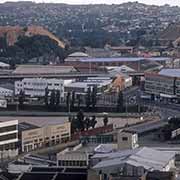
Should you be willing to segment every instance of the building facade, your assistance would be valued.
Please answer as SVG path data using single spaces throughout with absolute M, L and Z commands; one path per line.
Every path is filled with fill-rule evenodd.
M 64 168 L 87 168 L 89 163 L 89 161 L 88 154 L 83 152 L 69 152 L 71 153 L 60 154 L 62 153 L 57 154 L 57 166 Z
M 169 98 L 180 98 L 180 78 L 178 77 L 174 77 L 166 75 L 162 75 L 157 73 L 146 73 L 145 76 L 145 91 L 150 94 L 153 95 L 160 97 Z
M 1 160 L 6 158 L 13 157 L 17 156 L 18 154 L 18 120 L 11 120 L 13 121 L 1 122 L 0 123 L 0 158 Z
M 26 78 L 21 81 L 16 81 L 15 84 L 15 95 L 18 95 L 21 91 L 25 91 L 24 92 L 26 96 L 35 97 L 41 97 L 45 96 L 45 90 L 47 87 L 49 91 L 56 90 L 60 91 L 60 97 L 63 98 L 64 98 L 64 81 L 61 79 L 53 79 L 35 78 Z
M 70 140 L 71 136 L 71 124 L 68 122 L 66 122 L 62 124 L 50 125 L 38 128 L 22 131 L 21 135 L 21 139 L 22 145 L 21 143 L 22 152 L 27 152 L 43 147 L 57 144 L 66 142 L 66 141 Z
M 139 147 L 138 141 L 138 137 L 137 133 L 128 131 L 122 131 L 117 134 L 117 139 L 118 149 L 121 150 L 130 149 L 134 149 L 138 147 Z
M 0 87 L 0 97 L 6 97 L 4 98 L 8 97 L 12 97 L 14 93 L 13 90 L 8 89 L 6 88 Z

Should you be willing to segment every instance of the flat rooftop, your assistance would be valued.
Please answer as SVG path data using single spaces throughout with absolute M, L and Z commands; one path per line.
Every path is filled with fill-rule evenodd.
M 0 116 L 0 122 L 4 122 L 12 120 L 18 120 L 19 123 L 22 123 L 22 127 L 24 124 L 24 128 L 28 128 L 30 126 L 32 127 L 33 125 L 34 128 L 41 127 L 48 125 L 64 124 L 64 123 L 68 122 L 68 117 L 60 117 L 56 116 L 51 117 L 43 116 L 37 117 L 39 116 L 34 117 L 36 116 Z
M 176 69 L 163 69 L 158 73 L 161 75 L 173 77 L 179 77 L 180 79 L 180 68 Z
M 36 75 L 41 74 L 61 74 L 65 73 L 76 72 L 76 69 L 72 66 L 61 66 L 45 65 L 21 65 L 19 66 L 11 73 L 16 74 L 38 74 Z
M 18 128 L 20 132 L 27 130 L 39 128 L 39 126 L 36 126 L 36 125 L 25 122 L 22 122 L 18 124 Z

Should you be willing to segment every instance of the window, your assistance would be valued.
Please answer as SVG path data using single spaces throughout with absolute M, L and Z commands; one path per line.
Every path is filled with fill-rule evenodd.
M 11 134 L 0 136 L 0 141 L 4 141 L 17 138 L 17 134 L 16 133 L 12 133 L 14 134 Z
M 128 137 L 122 137 L 122 141 L 128 141 Z
M 0 133 L 2 133 L 16 130 L 17 129 L 16 125 L 12 125 L 14 126 L 9 126 L 0 128 Z

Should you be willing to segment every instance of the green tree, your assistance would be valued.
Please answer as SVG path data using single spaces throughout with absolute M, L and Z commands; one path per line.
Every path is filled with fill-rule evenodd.
M 75 103 L 75 91 L 72 91 L 72 95 L 71 98 L 72 96 L 71 101 L 71 107 L 73 110 Z
M 55 103 L 57 108 L 59 106 L 60 102 L 60 91 L 58 90 L 56 90 L 56 102 Z
M 90 121 L 90 126 L 93 128 L 95 128 L 96 123 L 97 125 L 96 117 L 93 115 Z
M 92 108 L 94 109 L 96 105 L 97 101 L 97 86 L 93 86 L 92 93 L 91 94 L 91 98 Z
M 84 114 L 82 110 L 80 110 L 77 114 L 76 118 L 77 116 L 77 126 L 80 131 L 84 131 L 85 127 L 84 118 Z
M 55 108 L 56 97 L 55 90 L 52 90 L 50 98 L 50 107 L 53 111 Z
M 122 91 L 119 91 L 118 95 L 117 104 L 117 111 L 120 112 L 118 111 L 122 112 L 123 110 L 123 95 Z
M 23 108 L 25 99 L 25 94 L 23 90 L 21 90 L 19 94 L 19 99 L 18 97 L 19 103 L 20 108 Z
M 84 121 L 85 127 L 87 131 L 90 127 L 90 118 L 88 117 L 86 117 Z
M 77 96 L 78 109 L 80 109 L 81 103 L 81 97 L 79 93 Z
M 90 109 L 91 101 L 91 87 L 88 87 L 86 95 L 86 105 L 88 111 Z
M 44 102 L 46 106 L 47 108 L 49 104 L 49 102 L 48 98 L 49 92 L 48 87 L 45 88 L 45 93 Z
M 107 126 L 108 124 L 108 120 L 109 122 L 108 117 L 106 114 L 103 119 L 104 126 Z
M 66 98 L 66 103 L 67 111 L 70 111 L 70 105 L 71 97 L 69 96 L 71 96 L 70 92 L 68 92 Z

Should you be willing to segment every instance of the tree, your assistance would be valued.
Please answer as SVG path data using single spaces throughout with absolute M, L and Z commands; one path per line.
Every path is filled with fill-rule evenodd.
M 73 116 L 73 117 L 69 119 L 69 121 L 71 124 L 71 132 L 73 135 L 75 131 L 76 133 L 77 129 L 77 121 L 76 117 Z
M 84 121 L 85 126 L 86 130 L 88 130 L 90 126 L 90 118 L 88 117 L 86 117 Z
M 23 90 L 21 90 L 19 94 L 19 99 L 18 97 L 19 103 L 19 105 L 22 109 L 24 104 L 25 98 L 25 94 Z
M 92 108 L 94 109 L 96 105 L 97 101 L 97 86 L 94 86 L 92 90 L 91 97 Z
M 91 87 L 88 87 L 88 89 L 86 95 L 86 104 L 87 110 L 89 110 L 91 103 Z
M 52 90 L 50 98 L 50 108 L 53 109 L 55 108 L 55 104 L 56 98 L 55 90 Z
M 49 102 L 48 98 L 49 92 L 48 87 L 46 87 L 45 90 L 45 94 L 44 101 L 47 108 L 49 104 Z
M 107 126 L 108 122 L 108 116 L 106 114 L 103 119 L 104 126 Z
M 90 122 L 90 126 L 93 128 L 95 128 L 96 123 L 97 125 L 96 117 L 93 115 Z
M 75 100 L 75 91 L 72 91 L 72 95 L 71 98 L 72 96 L 71 101 L 71 108 L 73 109 L 74 108 Z
M 78 110 L 80 108 L 81 104 L 81 97 L 79 93 L 77 96 Z
M 70 102 L 71 101 L 70 97 L 71 99 L 70 94 L 71 96 L 70 92 L 68 92 L 66 98 L 66 103 L 67 111 L 71 112 L 70 111 Z
M 122 91 L 119 91 L 118 95 L 117 104 L 117 111 L 120 112 L 118 111 L 122 112 L 123 110 L 123 95 Z
M 58 107 L 60 103 L 60 91 L 58 90 L 56 90 L 56 102 L 55 100 L 56 107 Z
M 84 114 L 82 110 L 80 110 L 77 114 L 77 126 L 79 130 L 84 131 L 85 127 L 84 120 Z

